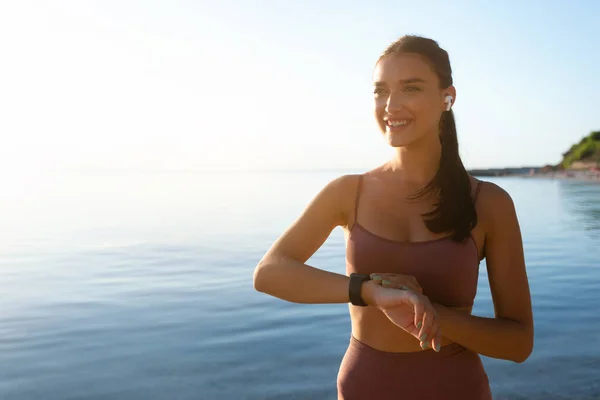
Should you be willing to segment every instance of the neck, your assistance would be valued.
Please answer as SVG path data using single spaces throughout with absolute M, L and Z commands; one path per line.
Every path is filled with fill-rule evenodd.
M 429 183 L 435 176 L 439 168 L 442 148 L 440 141 L 435 135 L 429 140 L 422 140 L 405 147 L 394 148 L 394 154 L 388 165 L 388 170 L 406 183 L 412 186 L 423 187 Z

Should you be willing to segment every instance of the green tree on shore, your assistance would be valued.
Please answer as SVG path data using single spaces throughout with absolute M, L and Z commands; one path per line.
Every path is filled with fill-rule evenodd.
M 600 162 L 600 131 L 594 131 L 582 139 L 578 144 L 574 144 L 566 153 L 563 153 L 563 158 L 558 167 L 566 169 L 570 167 L 573 162 L 578 161 L 593 161 Z

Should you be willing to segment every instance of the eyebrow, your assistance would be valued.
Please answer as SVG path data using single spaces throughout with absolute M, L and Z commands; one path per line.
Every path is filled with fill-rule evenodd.
M 405 84 L 403 85 L 414 83 L 425 83 L 426 81 L 421 78 L 419 78 L 413 77 L 415 78 L 404 79 L 406 80 L 401 80 L 397 81 L 401 84 Z M 382 81 L 378 81 L 374 83 L 374 86 L 384 86 L 387 84 L 386 83 Z

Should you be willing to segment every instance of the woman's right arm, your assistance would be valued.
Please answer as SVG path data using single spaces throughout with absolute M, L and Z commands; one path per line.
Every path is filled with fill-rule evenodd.
M 353 209 L 358 179 L 356 175 L 344 175 L 328 183 L 309 204 L 293 224 L 277 239 L 258 264 L 254 272 L 254 286 L 256 290 L 294 303 L 349 303 L 348 285 L 350 280 L 348 276 L 318 269 L 305 263 L 322 245 L 336 227 L 347 225 L 349 212 Z M 363 297 L 367 302 L 368 293 Z M 363 288 L 371 285 L 363 284 Z
M 258 264 L 254 272 L 254 286 L 256 290 L 290 302 L 301 303 L 349 303 L 349 277 L 315 268 L 304 264 L 322 245 L 336 226 L 347 226 L 349 213 L 353 210 L 358 180 L 357 176 L 346 175 L 332 181 L 324 187 L 310 203 L 299 217 L 275 242 Z M 427 298 L 421 294 L 410 291 L 383 287 L 370 280 L 361 285 L 361 297 L 368 305 L 380 308 L 391 321 L 417 338 L 422 338 L 425 333 L 428 338 L 434 338 L 434 348 L 438 351 L 441 338 L 433 307 Z

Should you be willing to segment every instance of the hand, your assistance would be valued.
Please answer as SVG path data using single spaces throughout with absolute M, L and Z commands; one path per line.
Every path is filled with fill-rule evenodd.
M 421 294 L 423 293 L 422 289 L 417 280 L 413 276 L 391 273 L 374 273 L 370 275 L 372 280 L 376 283 L 381 285 L 385 287 L 401 289 L 406 290 L 411 290 L 414 292 Z
M 419 340 L 422 348 L 425 349 L 432 347 L 435 351 L 439 352 L 441 345 L 441 333 L 437 319 L 437 314 L 433 306 L 427 297 L 419 293 L 416 293 L 410 290 L 400 290 L 381 286 L 373 283 L 372 286 L 367 286 L 368 282 L 364 284 L 365 288 L 371 289 L 369 304 L 379 308 L 389 320 L 399 327 L 412 335 Z

